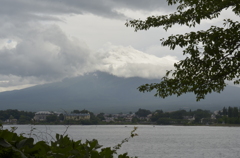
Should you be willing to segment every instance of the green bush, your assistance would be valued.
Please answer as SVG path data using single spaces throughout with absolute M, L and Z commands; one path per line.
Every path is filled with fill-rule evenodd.
M 127 153 L 117 155 L 117 151 L 122 145 L 122 144 L 126 142 L 131 138 L 137 135 L 135 132 L 137 128 L 135 127 L 131 133 L 130 137 L 125 139 L 119 144 L 113 147 L 108 147 L 104 148 L 98 144 L 98 141 L 94 139 L 90 141 L 86 140 L 85 144 L 80 140 L 75 141 L 75 140 L 70 139 L 68 135 L 64 135 L 56 134 L 55 140 L 49 143 L 45 141 L 39 141 L 35 143 L 33 137 L 27 138 L 21 134 L 19 135 L 15 133 L 16 128 L 12 128 L 11 130 L 5 129 L 4 130 L 1 124 L 0 135 L 0 157 L 9 158 L 67 158 L 112 158 L 117 156 L 119 158 L 130 158 Z

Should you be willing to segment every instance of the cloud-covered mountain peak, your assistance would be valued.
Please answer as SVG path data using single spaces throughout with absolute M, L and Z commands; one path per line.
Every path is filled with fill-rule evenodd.
M 102 58 L 102 66 L 99 71 L 103 71 L 108 72 L 117 76 L 124 77 L 133 77 L 154 78 L 159 78 L 163 76 L 165 74 L 166 70 L 174 68 L 173 67 L 173 63 L 177 62 L 176 58 L 175 57 L 167 56 L 160 58 L 153 55 L 150 55 L 135 49 L 134 48 L 130 46 L 126 47 L 120 46 L 109 46 L 107 49 L 101 50 L 98 53 L 99 57 Z

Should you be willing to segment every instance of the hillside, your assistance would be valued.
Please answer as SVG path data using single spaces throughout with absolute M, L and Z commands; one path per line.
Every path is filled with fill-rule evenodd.
M 224 106 L 239 106 L 240 98 L 239 96 L 240 92 L 240 88 L 230 86 L 226 88 L 226 90 L 220 94 L 212 94 L 206 97 L 206 99 L 196 103 L 194 94 L 188 94 L 177 98 L 174 96 L 164 99 L 158 98 L 153 96 L 154 93 L 142 93 L 138 92 L 137 87 L 142 84 L 156 82 L 160 82 L 157 80 L 152 80 L 140 78 L 139 77 L 125 78 L 118 77 L 102 72 L 96 72 L 73 78 L 69 78 L 65 79 L 61 82 L 59 82 L 36 86 L 20 90 L 4 92 L 0 93 L 0 109 L 4 110 L 7 109 L 15 109 L 32 111 L 47 110 L 61 111 L 63 110 L 70 111 L 74 109 L 87 109 L 94 112 L 103 112 L 110 113 L 136 111 L 140 108 L 144 108 L 152 110 L 161 109 L 168 111 L 177 110 L 181 108 L 190 109 L 197 109 L 197 108 L 213 110 L 220 109 Z

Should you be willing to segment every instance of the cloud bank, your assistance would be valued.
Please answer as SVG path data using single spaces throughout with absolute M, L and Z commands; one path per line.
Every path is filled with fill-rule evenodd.
M 42 83 L 52 82 L 61 80 L 66 77 L 72 77 L 95 71 L 104 71 L 120 77 L 132 77 L 159 78 L 165 74 L 166 69 L 172 69 L 173 63 L 177 61 L 175 58 L 168 56 L 160 58 L 152 55 L 146 54 L 133 48 L 133 47 L 116 46 L 109 44 L 102 49 L 97 51 L 90 50 L 85 43 L 75 39 L 71 39 L 65 35 L 59 27 L 54 25 L 45 27 L 41 26 L 42 27 L 35 26 L 34 28 L 23 31 L 23 34 L 19 34 L 19 36 L 14 36 L 10 39 L 2 39 L 2 44 L 0 48 L 0 87 L 6 87 L 41 84 Z
M 0 7 L 0 14 L 7 17 L 7 16 L 19 21 L 34 20 L 32 19 L 39 20 L 58 20 L 54 15 L 65 14 L 93 14 L 104 17 L 109 18 L 126 18 L 126 15 L 116 10 L 122 9 L 126 9 L 146 11 L 159 10 L 166 11 L 167 2 L 164 0 L 148 0 L 147 2 L 144 0 L 120 0 L 122 1 L 116 0 L 77 0 L 79 1 L 73 0 L 64 1 L 54 0 L 40 0 L 42 1 L 34 0 L 17 0 L 19 1 L 11 0 L 2 0 Z M 172 8 L 174 7 L 168 7 L 168 10 Z
M 140 77 L 145 78 L 158 79 L 164 76 L 167 70 L 173 69 L 173 64 L 177 61 L 176 57 L 168 56 L 163 57 L 161 58 L 141 52 L 141 51 L 137 50 L 130 46 L 128 47 L 118 46 L 114 46 L 110 44 L 108 45 L 107 45 L 105 49 L 99 50 L 97 55 L 98 59 L 102 59 L 99 61 L 100 65 L 98 68 L 101 71 L 107 72 L 120 77 Z
M 131 47 L 115 46 L 108 44 L 105 48 L 95 52 L 89 49 L 85 43 L 77 40 L 78 39 L 69 39 L 61 30 L 58 26 L 38 27 L 36 27 L 25 32 L 28 36 L 22 35 L 22 38 L 14 37 L 10 40 L 5 40 L 0 49 L 0 76 L 1 80 L 0 85 L 3 87 L 22 85 L 30 84 L 28 85 L 50 82 L 57 81 L 67 77 L 72 77 L 95 71 L 103 71 L 122 77 L 131 77 L 158 78 L 164 75 L 166 69 L 171 69 L 173 63 L 177 61 L 175 58 L 168 56 L 161 58 L 151 55 L 146 54 Z
M 120 77 L 130 77 L 161 78 L 165 73 L 166 69 L 172 69 L 172 64 L 177 61 L 176 58 L 169 56 L 164 56 L 160 58 L 145 53 L 136 49 L 131 46 L 123 46 L 115 44 L 108 44 L 103 48 L 99 50 L 93 50 L 88 47 L 86 43 L 68 35 L 53 21 L 64 21 L 61 17 L 65 15 L 85 15 L 90 14 L 104 18 L 126 21 L 124 20 L 131 17 L 125 14 L 127 10 L 134 14 L 134 11 L 149 12 L 158 9 L 164 12 L 167 5 L 165 0 L 160 3 L 156 0 L 151 0 L 147 2 L 143 0 L 122 1 L 112 0 L 87 1 L 83 0 L 78 1 L 72 0 L 67 1 L 49 0 L 44 0 L 40 1 L 34 0 L 30 1 L 26 0 L 2 0 L 0 7 L 0 19 L 1 23 L 0 28 L 0 91 L 10 90 L 23 88 L 34 85 L 52 82 L 59 81 L 67 77 L 72 77 L 95 71 L 104 71 Z

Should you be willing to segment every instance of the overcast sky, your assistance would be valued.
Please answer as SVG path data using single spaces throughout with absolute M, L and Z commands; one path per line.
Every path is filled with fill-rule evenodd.
M 61 80 L 66 77 L 72 77 L 99 70 L 123 77 L 131 77 L 135 76 L 147 78 L 160 78 L 164 75 L 166 71 L 173 68 L 173 63 L 183 58 L 181 50 L 170 51 L 167 47 L 162 47 L 159 39 L 170 35 L 189 31 L 188 27 L 174 27 L 167 32 L 160 28 L 151 29 L 147 31 L 134 32 L 134 28 L 128 28 L 124 25 L 127 19 L 144 19 L 148 16 L 166 14 L 173 12 L 176 6 L 168 6 L 164 0 L 66 0 L 0 0 L 0 91 L 16 89 L 38 84 L 57 81 Z M 213 24 L 223 23 L 221 19 L 211 21 L 207 21 L 202 24 L 201 28 L 206 28 Z M 226 11 L 222 16 L 224 18 L 230 14 Z

